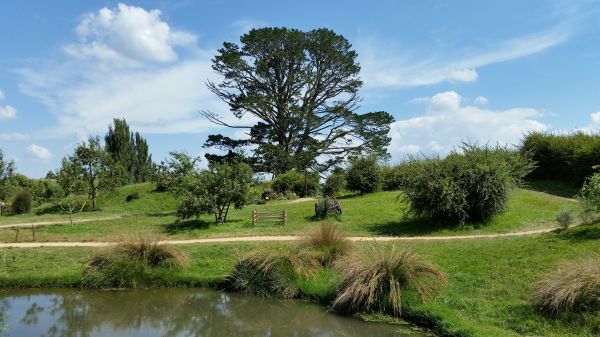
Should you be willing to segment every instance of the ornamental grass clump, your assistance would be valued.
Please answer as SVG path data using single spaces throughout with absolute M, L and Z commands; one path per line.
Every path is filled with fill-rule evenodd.
M 578 261 L 564 263 L 560 265 L 554 270 L 544 275 L 540 281 L 535 284 L 531 298 L 532 303 L 541 311 L 550 315 L 573 312 L 600 311 L 600 256 L 597 255 L 593 257 Z
M 350 247 L 350 243 L 344 234 L 340 231 L 338 227 L 328 222 L 319 224 L 319 226 L 306 234 L 300 243 L 300 247 L 304 249 L 310 249 L 316 252 L 321 265 L 328 266 L 336 259 L 346 253 Z
M 304 250 L 296 249 L 289 251 L 281 251 L 270 249 L 257 249 L 243 256 L 235 265 L 232 271 L 226 281 L 230 289 L 238 292 L 262 296 L 276 296 L 284 298 L 296 298 L 299 294 L 299 289 L 297 285 L 298 278 L 303 277 L 311 277 L 320 266 L 318 257 L 313 252 Z
M 166 272 L 184 269 L 188 262 L 187 257 L 180 251 L 172 246 L 160 243 L 156 240 L 145 238 L 136 238 L 96 252 L 90 259 L 86 265 L 83 283 L 85 287 L 96 288 L 136 288 L 150 285 L 159 282 Z
M 403 302 L 405 295 L 416 294 L 418 299 L 422 301 L 437 293 L 447 282 L 445 274 L 435 266 L 423 260 L 410 249 L 393 246 L 389 249 L 372 246 L 364 253 L 350 255 L 338 261 L 336 265 L 342 274 L 342 280 L 337 292 L 337 296 L 331 306 L 336 310 L 347 313 L 366 312 L 390 312 L 397 316 L 402 316 Z

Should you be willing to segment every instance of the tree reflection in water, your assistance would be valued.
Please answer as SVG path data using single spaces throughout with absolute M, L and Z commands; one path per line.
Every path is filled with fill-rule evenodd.
M 8 314 L 8 323 L 11 335 L 58 337 L 125 336 L 163 336 L 167 337 L 194 336 L 212 337 L 231 336 L 262 336 L 266 337 L 289 336 L 299 337 L 308 336 L 330 337 L 343 336 L 408 336 L 407 330 L 402 327 L 387 324 L 367 323 L 355 319 L 337 316 L 326 312 L 320 307 L 304 302 L 261 298 L 201 289 L 155 289 L 151 290 L 121 291 L 60 290 L 43 291 L 37 290 L 13 290 L 0 292 L 0 309 Z M 409 336 L 422 336 L 411 331 Z

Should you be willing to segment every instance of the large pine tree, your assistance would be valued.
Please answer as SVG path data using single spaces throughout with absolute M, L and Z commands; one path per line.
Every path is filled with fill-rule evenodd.
M 132 133 L 125 119 L 118 119 L 114 118 L 112 126 L 111 124 L 105 137 L 105 149 L 111 156 L 114 162 L 122 166 L 126 173 L 122 183 L 125 184 L 135 182 L 143 182 L 148 181 L 153 165 L 147 142 L 138 132 Z

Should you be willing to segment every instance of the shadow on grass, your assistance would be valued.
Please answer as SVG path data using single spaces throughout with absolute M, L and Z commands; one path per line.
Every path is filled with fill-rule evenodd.
M 212 223 L 208 221 L 202 220 L 189 220 L 185 221 L 178 221 L 168 224 L 164 225 L 163 232 L 169 234 L 176 234 L 181 232 L 190 231 L 198 229 L 207 229 Z
M 368 225 L 366 228 L 375 235 L 388 236 L 418 236 L 432 234 L 443 230 L 458 231 L 466 229 L 477 229 L 485 226 L 487 222 L 483 221 L 468 223 L 462 226 L 445 223 L 438 219 L 427 217 L 406 216 L 396 221 Z
M 562 231 L 558 234 L 560 238 L 570 241 L 574 242 L 590 240 L 600 240 L 600 227 L 597 222 L 592 224 L 587 224 L 572 228 L 566 231 Z
M 573 184 L 558 181 L 546 180 L 526 180 L 524 187 L 528 189 L 553 195 L 568 198 L 574 198 L 577 193 L 579 192 L 579 188 Z
M 150 217 L 160 217 L 173 216 L 177 213 L 174 211 L 169 211 L 165 212 L 147 212 L 143 214 L 147 216 Z

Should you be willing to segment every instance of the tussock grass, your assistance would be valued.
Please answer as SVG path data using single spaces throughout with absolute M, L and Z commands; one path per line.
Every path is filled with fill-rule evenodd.
M 596 256 L 582 260 L 563 263 L 554 270 L 544 275 L 540 281 L 535 284 L 531 298 L 533 304 L 543 312 L 552 315 L 570 312 L 600 311 L 600 254 Z
M 390 311 L 397 316 L 402 316 L 402 303 L 405 292 L 416 291 L 421 300 L 425 300 L 439 291 L 441 287 L 447 283 L 445 274 L 433 265 L 423 260 L 410 249 L 393 246 L 388 250 L 372 245 L 366 252 L 349 255 L 337 262 L 336 267 L 342 272 L 342 281 L 338 289 L 338 294 L 331 306 L 336 310 L 351 313 L 361 312 Z
M 317 252 L 320 256 L 320 261 L 323 266 L 328 266 L 337 258 L 345 254 L 351 246 L 350 242 L 346 238 L 343 232 L 336 226 L 328 222 L 320 224 L 318 227 L 308 232 L 300 242 L 300 248 L 307 249 L 311 249 Z
M 320 265 L 318 257 L 314 252 L 306 250 L 297 249 L 293 249 L 289 251 L 281 251 L 259 248 L 244 255 L 235 265 L 232 272 L 227 276 L 227 283 L 230 289 L 240 292 L 245 293 L 263 296 L 277 296 L 285 298 L 296 298 L 299 294 L 299 289 L 297 285 L 297 280 L 301 277 L 312 277 Z
M 162 277 L 165 272 L 173 269 L 180 270 L 186 267 L 188 263 L 186 256 L 173 246 L 159 243 L 157 239 L 145 237 L 138 237 L 111 247 L 100 249 L 88 261 L 85 268 L 83 283 L 85 287 L 100 288 L 110 287 L 127 288 L 133 288 L 142 287 L 153 283 Z

